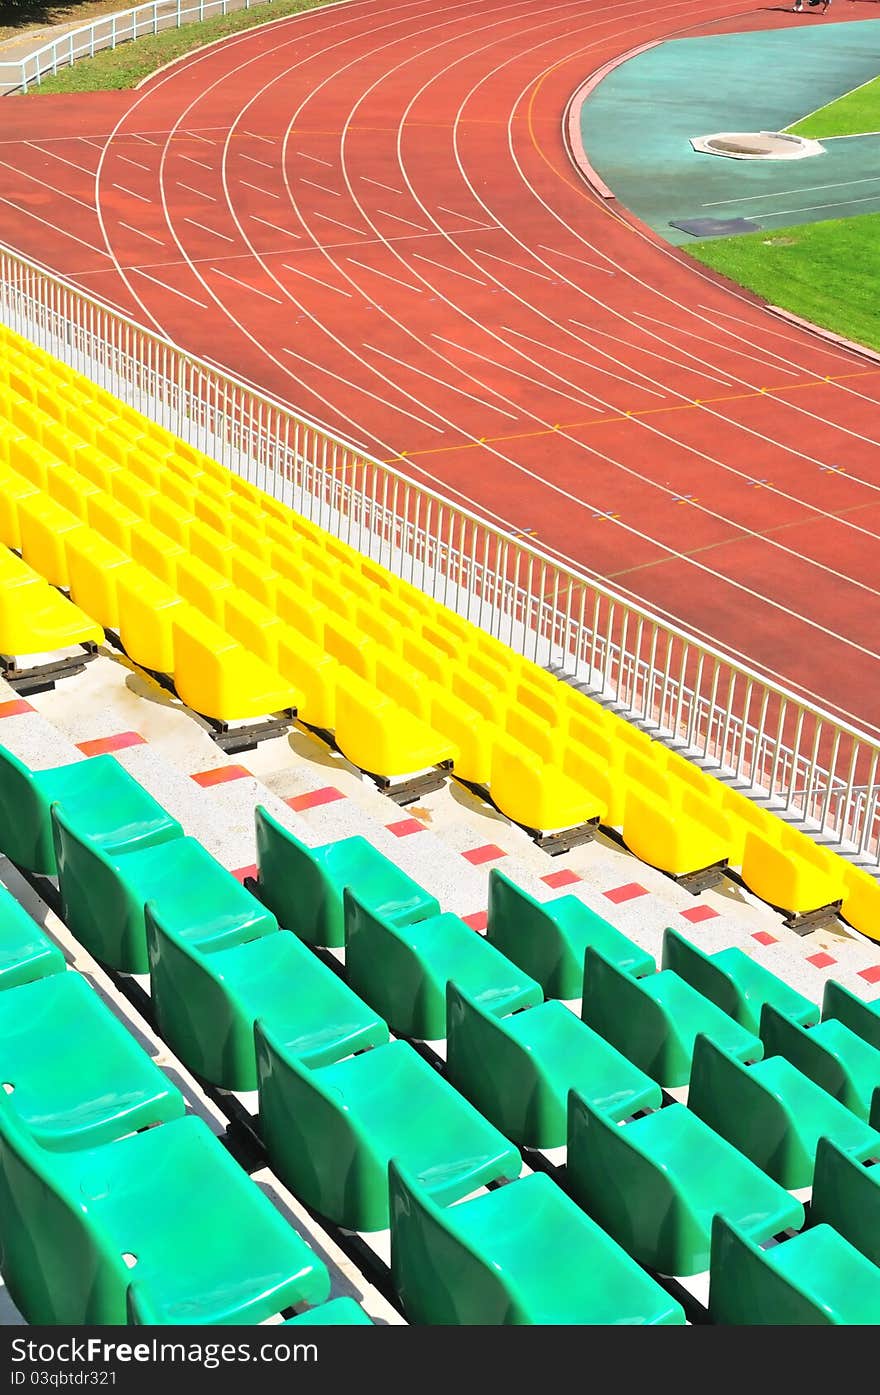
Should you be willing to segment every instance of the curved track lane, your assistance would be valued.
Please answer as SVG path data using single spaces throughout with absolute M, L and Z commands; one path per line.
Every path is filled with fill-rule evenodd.
M 354 0 L 276 23 L 190 56 L 136 92 L 77 102 L 80 139 L 52 133 L 52 120 L 71 120 L 70 99 L 16 99 L 32 118 L 26 138 L 5 140 L 1 167 L 5 239 L 200 354 L 253 381 L 414 475 L 477 508 L 865 726 L 880 731 L 880 575 L 874 562 L 880 529 L 880 367 L 768 316 L 599 200 L 582 182 L 562 141 L 563 117 L 570 96 L 592 71 L 639 44 L 704 26 L 735 28 L 792 23 L 792 16 L 718 0 L 593 0 Z M 56 194 L 47 208 L 38 191 L 48 176 Z M 836 19 L 870 10 L 853 3 Z

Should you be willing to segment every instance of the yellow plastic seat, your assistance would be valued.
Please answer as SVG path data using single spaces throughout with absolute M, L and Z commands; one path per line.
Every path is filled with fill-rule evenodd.
M 561 761 L 563 772 L 577 785 L 589 790 L 605 804 L 605 814 L 601 821 L 606 827 L 621 828 L 624 820 L 626 804 L 627 784 L 622 768 L 604 762 L 585 747 L 569 739 L 561 745 Z
M 113 477 L 122 469 L 118 464 L 108 461 L 98 450 L 88 448 L 78 454 L 77 463 L 77 470 L 99 488 L 111 494 Z
M 344 578 L 331 577 L 322 572 L 314 571 L 311 576 L 310 584 L 311 594 L 334 615 L 351 627 L 357 628 L 357 604 L 355 598 L 347 592 Z
M 454 662 L 451 655 L 446 660 L 446 680 L 452 693 L 484 719 L 502 726 L 506 708 L 502 700 L 477 678 L 472 676 L 467 668 L 468 656 L 464 658 L 461 664 Z
M 274 544 L 268 548 L 267 562 L 277 573 L 300 591 L 309 592 L 311 584 L 311 573 L 308 565 L 304 562 L 296 544 L 291 547 Z
M 49 471 L 58 463 L 54 454 L 33 439 L 17 439 L 10 448 L 10 464 L 22 475 L 41 490 L 47 489 Z
M 454 774 L 462 780 L 481 787 L 488 787 L 491 778 L 492 756 L 495 743 L 502 731 L 499 727 L 476 714 L 471 707 L 453 694 L 442 684 L 432 682 L 430 686 L 431 694 L 431 709 L 430 720 L 432 727 L 454 744 L 457 750 L 454 765 Z
M 264 530 L 259 526 L 259 518 L 245 517 L 240 516 L 234 499 L 230 508 L 229 537 L 236 545 L 252 555 L 255 560 L 263 557 L 267 546 L 267 541 Z
M 199 519 L 189 526 L 189 546 L 191 554 L 231 580 L 233 560 L 238 550 L 236 544 L 232 540 L 217 532 Z
M 499 712 L 499 724 L 503 725 L 508 735 L 531 751 L 545 764 L 563 764 L 563 743 L 557 734 L 532 712 L 514 703 L 505 707 L 505 699 L 499 695 L 492 695 L 494 704 Z
M 147 492 L 151 493 L 155 492 L 162 493 L 167 471 L 144 451 L 131 455 L 125 471 L 125 476 L 132 481 L 136 480 L 146 487 Z
M 224 594 L 224 609 L 223 628 L 242 646 L 277 671 L 279 639 L 285 628 L 278 616 L 242 591 L 233 587 Z
M 729 844 L 716 833 L 691 819 L 681 809 L 667 805 L 651 791 L 641 788 L 633 781 L 629 781 L 623 825 L 623 839 L 629 849 L 643 861 L 673 876 L 683 876 L 726 862 L 730 852 Z
M 189 609 L 173 618 L 175 688 L 182 702 L 196 712 L 220 722 L 248 721 L 298 707 L 302 698 L 292 684 L 237 642 L 216 624 Z
M 120 622 L 118 583 L 122 573 L 136 565 L 124 552 L 90 529 L 72 530 L 64 536 L 71 597 L 83 611 L 106 629 L 119 630 Z
M 335 659 L 296 630 L 284 626 L 278 638 L 277 665 L 279 673 L 301 693 L 301 702 L 298 706 L 298 716 L 305 722 L 324 731 L 333 731 L 336 720 L 336 686 L 341 667 Z
M 226 595 L 233 589 L 230 582 L 218 571 L 196 557 L 184 555 L 176 560 L 176 584 L 179 594 L 204 616 L 218 625 L 222 625 Z
M 607 816 L 606 806 L 598 796 L 574 782 L 559 765 L 546 763 L 521 743 L 504 733 L 496 739 L 493 749 L 489 790 L 493 801 L 499 810 L 513 821 L 529 829 L 544 833 L 577 827 Z
M 297 630 L 314 643 L 324 649 L 324 626 L 329 613 L 324 606 L 314 600 L 309 591 L 295 587 L 292 583 L 282 580 L 276 584 L 276 611 L 284 623 Z
M 657 798 L 664 801 L 673 801 L 676 791 L 674 783 L 664 768 L 666 761 L 656 761 L 629 746 L 625 746 L 623 752 L 623 768 L 628 781 L 633 781 L 639 786 L 650 792 Z
M 516 694 L 519 672 L 518 663 L 514 662 L 516 657 L 511 650 L 511 662 L 501 661 L 486 653 L 479 642 L 471 647 L 468 658 L 468 665 L 473 675 L 499 693 L 512 697 Z
M 784 851 L 793 853 L 827 875 L 836 885 L 834 900 L 842 899 L 846 887 L 845 864 L 833 852 L 816 844 L 809 836 L 802 831 L 782 823 L 779 844 Z
M 380 691 L 389 697 L 406 711 L 427 724 L 431 725 L 432 685 L 405 660 L 392 650 L 381 649 L 377 655 L 376 668 L 376 685 Z
M 178 543 L 172 540 L 149 522 L 142 522 L 131 534 L 131 554 L 134 560 L 167 586 L 174 589 L 176 585 L 177 562 L 186 555 L 186 550 Z
M 843 879 L 829 874 L 827 870 L 791 851 L 787 851 L 755 831 L 749 830 L 746 835 L 742 864 L 742 879 L 752 892 L 767 903 L 791 915 L 801 915 L 841 900 L 844 891 Z
M 719 804 L 705 797 L 689 784 L 682 784 L 679 789 L 677 803 L 683 814 L 725 842 L 728 849 L 728 865 L 740 867 L 743 857 L 746 832 L 746 826 L 730 816 Z
M 679 754 L 667 749 L 667 770 L 679 783 L 687 785 L 699 795 L 721 807 L 722 805 L 724 787 L 720 781 L 703 771 L 695 764 Z
M 614 713 L 609 713 L 610 720 L 609 731 L 614 739 L 649 759 L 656 758 L 665 766 L 666 749 L 653 741 L 647 733 L 634 726 L 624 718 Z
M 402 634 L 400 625 L 385 613 L 385 606 L 378 607 L 374 602 L 367 603 L 359 602 L 355 608 L 354 624 L 384 649 L 400 655 L 402 642 Z
M 119 636 L 124 649 L 133 661 L 147 670 L 166 675 L 173 672 L 174 659 L 173 622 L 175 615 L 189 609 L 178 594 L 135 563 L 130 569 L 121 569 L 117 583 L 117 599 L 119 611 Z
M 424 675 L 429 681 L 443 685 L 447 683 L 449 672 L 448 657 L 424 640 L 418 634 L 403 632 L 401 646 L 401 655 Z
M 370 684 L 374 683 L 378 647 L 374 640 L 336 615 L 328 612 L 324 620 L 324 647 L 343 667 Z
M 261 603 L 272 609 L 276 609 L 278 584 L 283 578 L 266 563 L 251 556 L 238 546 L 231 555 L 231 564 L 230 579 L 232 583 Z
M 222 536 L 227 537 L 230 529 L 231 519 L 229 508 L 220 499 L 209 497 L 205 492 L 206 485 L 200 485 L 195 494 L 194 505 L 195 514 L 198 520 Z
M 89 524 L 99 532 L 108 540 L 130 554 L 132 533 L 142 523 L 140 517 L 125 505 L 102 493 L 97 493 L 88 497 L 87 511 Z
M 847 863 L 843 863 L 844 894 L 841 914 L 846 921 L 863 934 L 880 942 L 880 883 L 866 871 Z
M 448 658 L 457 658 L 462 655 L 463 645 L 462 639 L 444 626 L 431 620 L 424 623 L 421 628 L 421 635 L 422 639 Z
M 83 522 L 87 521 L 87 504 L 89 496 L 102 492 L 91 481 L 81 475 L 70 466 L 59 464 L 49 473 L 48 490 L 50 497 L 77 517 Z
M 399 581 L 384 566 L 372 559 L 361 556 L 361 575 L 367 580 L 371 581 L 380 589 L 384 596 L 392 597 L 399 596 Z
M 172 500 L 160 494 L 149 499 L 148 517 L 153 526 L 184 548 L 189 548 L 189 528 L 195 517 L 193 513 L 181 507 Z
M 420 721 L 355 674 L 342 670 L 337 682 L 335 739 L 341 751 L 354 765 L 371 774 L 393 780 L 425 771 L 455 759 L 456 746 L 431 727 Z
M 113 474 L 111 485 L 111 493 L 115 500 L 142 518 L 147 518 L 150 498 L 159 494 L 160 490 L 146 482 L 128 470 L 121 469 Z
M 197 511 L 197 505 L 199 496 L 197 487 L 169 470 L 165 476 L 161 492 L 164 498 L 194 518 L 198 516 Z
M 105 425 L 98 427 L 95 433 L 95 447 L 107 460 L 117 466 L 126 467 L 131 456 L 137 453 L 137 440 L 121 432 L 119 421 L 113 421 Z
M 550 693 L 542 686 L 533 684 L 530 678 L 525 678 L 521 675 L 515 688 L 515 702 L 538 718 L 546 725 L 562 733 L 567 730 L 569 717 L 568 711 L 556 693 Z
M 76 516 L 47 496 L 41 493 L 17 500 L 22 556 L 50 584 L 66 589 L 69 581 L 64 538 L 71 530 L 81 530 L 85 527 Z
M 0 585 L 0 653 L 11 656 L 39 655 L 91 642 L 99 645 L 104 639 L 103 629 L 77 606 L 40 578 L 35 575 L 31 579 L 10 585 Z
M 27 497 L 40 495 L 39 488 L 13 469 L 0 469 L 0 541 L 3 545 L 21 550 L 21 535 L 19 517 L 19 502 Z

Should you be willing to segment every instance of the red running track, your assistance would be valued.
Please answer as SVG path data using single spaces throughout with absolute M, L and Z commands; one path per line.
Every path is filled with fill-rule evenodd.
M 651 40 L 710 27 L 733 29 L 794 22 L 779 9 L 745 9 L 739 0 L 350 0 L 225 41 L 181 60 L 134 93 L 15 98 L 4 103 L 0 158 L 0 238 L 186 347 L 259 385 L 410 473 L 522 533 L 875 733 L 880 731 L 880 586 L 876 561 L 880 527 L 880 366 L 774 318 L 602 203 L 581 180 L 562 141 L 564 107 L 583 80 L 614 57 Z M 871 6 L 839 0 L 834 20 L 871 15 Z

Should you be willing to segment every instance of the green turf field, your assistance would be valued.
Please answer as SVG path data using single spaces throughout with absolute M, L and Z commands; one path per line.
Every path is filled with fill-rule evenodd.
M 880 132 L 880 76 L 831 102 L 787 128 L 790 133 L 812 139 L 818 139 Z
M 287 16 L 322 6 L 333 0 L 277 0 L 274 4 L 238 11 L 171 29 L 97 53 L 94 58 L 81 59 L 72 66 L 44 79 L 41 84 L 29 87 L 29 95 L 126 89 L 132 87 L 160 67 L 190 51 L 223 37 Z
M 710 239 L 688 245 L 688 252 L 698 260 L 752 290 L 770 302 L 855 341 L 880 350 L 880 304 L 876 290 L 880 282 L 880 214 L 869 214 L 856 217 L 804 224 L 732 237 Z

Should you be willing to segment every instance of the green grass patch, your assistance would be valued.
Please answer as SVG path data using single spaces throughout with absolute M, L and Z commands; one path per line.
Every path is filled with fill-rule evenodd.
M 789 133 L 812 139 L 819 139 L 837 136 L 855 135 L 880 131 L 880 76 L 866 84 L 846 94 L 787 128 Z
M 331 4 L 335 0 L 275 0 L 271 3 L 187 24 L 126 43 L 112 50 L 102 50 L 92 58 L 82 59 L 53 76 L 45 77 L 40 85 L 29 88 L 29 92 L 46 94 L 129 89 L 165 64 L 203 45 L 283 17 L 300 13 Z
M 876 292 L 880 279 L 880 214 L 868 214 L 846 219 L 825 221 L 688 244 L 688 254 L 773 303 L 815 323 L 869 347 L 880 350 L 880 301 Z

